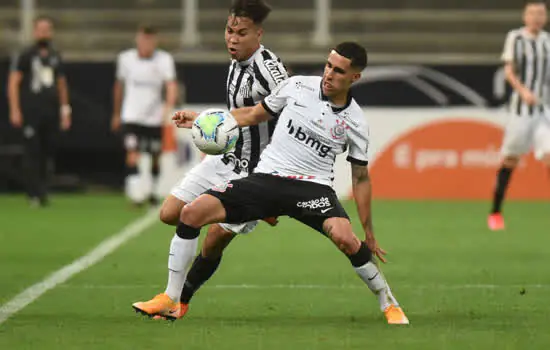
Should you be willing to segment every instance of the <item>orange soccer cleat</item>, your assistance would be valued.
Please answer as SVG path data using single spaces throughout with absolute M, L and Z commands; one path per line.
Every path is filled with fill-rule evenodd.
M 131 305 L 135 311 L 147 316 L 152 317 L 158 315 L 174 315 L 179 314 L 179 307 L 178 303 L 174 302 L 167 294 L 164 293 L 156 295 L 153 299 L 145 302 L 137 302 Z
M 504 230 L 505 226 L 503 217 L 501 213 L 493 213 L 491 214 L 490 214 L 487 221 L 489 229 L 493 231 Z
M 388 324 L 409 324 L 409 321 L 402 309 L 398 306 L 394 305 L 391 305 L 384 310 L 384 311 Z

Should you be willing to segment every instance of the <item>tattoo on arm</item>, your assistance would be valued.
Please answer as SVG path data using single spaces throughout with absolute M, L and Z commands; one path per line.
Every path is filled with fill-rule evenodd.
M 367 166 L 363 166 L 354 164 L 352 164 L 352 183 L 354 188 L 359 185 L 368 183 L 370 182 L 370 178 Z M 361 220 L 362 226 L 372 232 L 373 228 L 371 211 L 370 206 L 370 193 L 368 201 L 364 204 L 368 207 L 366 207 L 367 213 L 365 213 L 366 217 L 362 217 Z
M 362 183 L 370 181 L 370 178 L 367 166 L 363 166 L 354 164 L 351 165 L 352 169 L 352 182 L 354 186 Z

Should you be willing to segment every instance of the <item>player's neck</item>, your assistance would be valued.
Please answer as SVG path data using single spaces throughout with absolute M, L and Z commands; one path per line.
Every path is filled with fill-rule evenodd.
M 341 107 L 347 104 L 347 103 L 349 96 L 349 91 L 345 91 L 337 95 L 330 97 L 329 100 L 333 106 L 337 107 Z
M 528 35 L 533 37 L 537 37 L 540 33 L 541 31 L 542 30 L 533 28 L 525 27 L 525 30 Z

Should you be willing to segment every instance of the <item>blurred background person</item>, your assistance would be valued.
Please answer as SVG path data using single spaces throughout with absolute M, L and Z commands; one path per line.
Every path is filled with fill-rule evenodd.
M 53 158 L 56 139 L 60 129 L 66 131 L 71 127 L 71 110 L 67 83 L 60 54 L 52 45 L 54 32 L 53 21 L 47 17 L 37 17 L 34 22 L 34 43 L 25 49 L 12 61 L 8 83 L 8 100 L 10 111 L 9 119 L 13 127 L 22 129 L 24 144 L 24 174 L 27 193 L 33 206 L 48 206 L 48 179 L 53 171 Z
M 128 198 L 134 205 L 140 205 L 147 200 L 155 206 L 158 201 L 157 186 L 160 173 L 160 158 L 162 150 L 162 127 L 167 122 L 176 102 L 178 92 L 174 59 L 170 53 L 157 48 L 158 40 L 157 29 L 149 25 L 143 25 L 138 28 L 135 40 L 136 48 L 123 51 L 118 55 L 116 73 L 116 79 L 113 90 L 114 108 L 111 125 L 113 132 L 122 129 L 126 154 L 126 170 L 125 191 Z M 139 161 L 141 153 L 148 153 L 151 157 L 151 164 L 150 173 L 152 181 L 151 186 L 146 185 L 144 174 L 139 171 Z M 163 102 L 163 91 L 165 91 L 165 98 Z

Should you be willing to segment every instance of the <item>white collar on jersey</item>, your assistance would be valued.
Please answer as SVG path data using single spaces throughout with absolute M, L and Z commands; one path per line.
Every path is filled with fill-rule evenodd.
M 264 49 L 264 45 L 260 45 L 259 49 L 254 52 L 247 60 L 241 61 L 233 60 L 233 61 L 238 63 L 241 66 L 249 66 L 254 60 L 257 54 L 258 54 Z
M 528 31 L 526 27 L 525 26 L 521 28 L 521 31 L 522 35 L 528 39 L 533 39 L 535 40 L 539 38 L 543 35 L 543 30 L 542 30 L 537 34 L 536 35 Z

